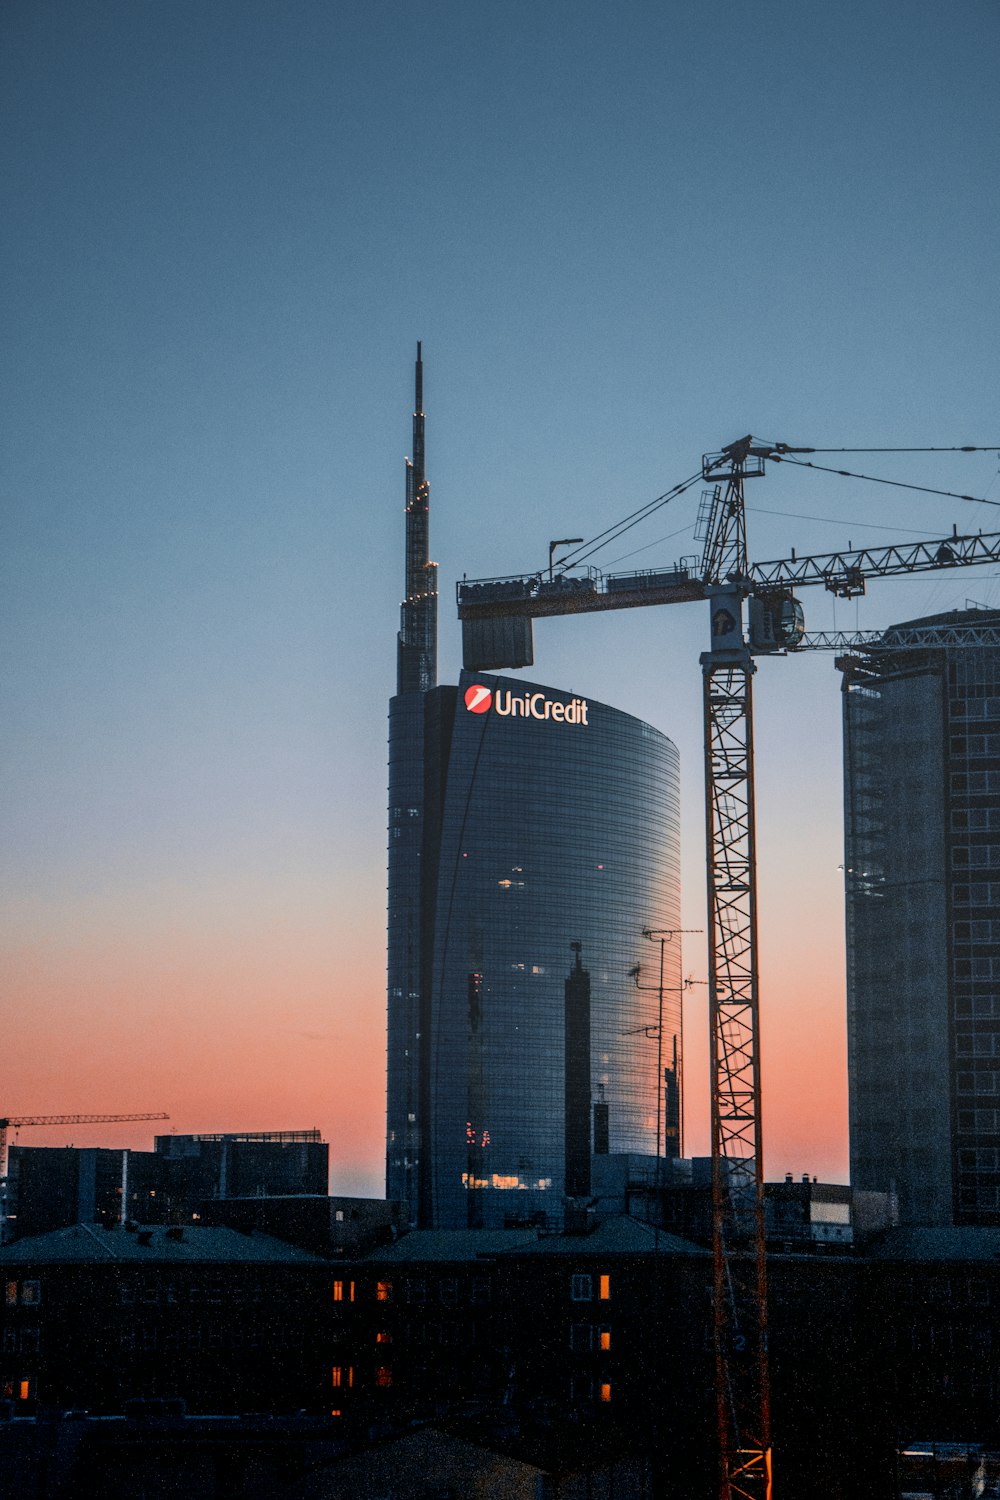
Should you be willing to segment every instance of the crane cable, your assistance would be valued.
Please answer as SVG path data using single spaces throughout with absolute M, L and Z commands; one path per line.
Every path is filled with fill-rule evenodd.
M 867 448 L 828 448 L 796 447 L 791 451 L 779 451 L 787 445 L 777 443 L 773 452 L 768 455 L 773 461 L 789 463 L 819 471 L 939 496 L 1000 507 L 1000 501 L 993 500 L 836 469 L 793 457 L 791 452 L 816 454 L 853 453 L 1000 452 L 1000 446 L 986 445 L 971 445 L 912 448 L 879 447 Z M 704 475 L 700 470 L 597 535 L 560 559 L 559 572 L 582 564 L 595 553 L 619 538 L 657 510 L 682 494 Z
M 568 567 L 578 566 L 598 550 L 612 542 L 660 508 L 679 496 L 703 477 L 701 469 L 669 490 L 595 536 L 559 560 L 559 567 L 562 572 Z
M 926 453 L 949 452 L 1000 452 L 1000 446 L 986 445 L 960 445 L 962 446 L 910 447 L 819 448 L 811 447 L 795 447 L 792 451 L 799 453 L 828 454 L 833 453 Z
M 774 453 L 768 456 L 774 461 L 788 463 L 814 470 L 905 489 L 975 503 L 980 503 L 1000 507 L 999 501 L 904 482 L 837 469 L 794 458 L 787 454 Z M 921 450 L 924 451 L 968 451 L 964 450 Z M 831 450 L 835 451 L 863 451 L 861 450 Z

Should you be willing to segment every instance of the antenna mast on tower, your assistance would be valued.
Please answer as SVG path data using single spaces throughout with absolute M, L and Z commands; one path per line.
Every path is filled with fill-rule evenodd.
M 437 564 L 429 560 L 429 488 L 425 474 L 422 346 L 418 341 L 415 371 L 415 408 L 413 416 L 413 457 L 406 460 L 406 550 L 405 595 L 401 608 L 401 623 L 398 638 L 397 693 L 425 692 L 437 685 Z

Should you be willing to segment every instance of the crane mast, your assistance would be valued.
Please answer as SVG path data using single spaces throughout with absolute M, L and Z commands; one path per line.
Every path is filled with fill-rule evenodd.
M 710 650 L 702 655 L 704 717 L 709 1007 L 712 1075 L 711 1106 L 713 1305 L 717 1448 L 720 1500 L 739 1495 L 767 1500 L 771 1493 L 770 1395 L 767 1350 L 767 1295 L 761 1114 L 755 818 L 752 701 L 754 667 L 744 625 L 745 602 L 749 593 L 743 481 L 762 472 L 748 438 L 725 452 L 726 484 L 715 489 L 701 568 L 710 606 Z M 720 463 L 705 460 L 705 477 L 715 477 Z
M 772 1482 L 761 1100 L 752 684 L 755 656 L 799 649 L 904 648 L 918 644 L 918 627 L 875 633 L 805 635 L 801 608 L 790 589 L 820 584 L 836 596 L 850 598 L 865 593 L 866 579 L 1000 561 L 1000 533 L 952 536 L 925 541 L 750 564 L 747 554 L 744 482 L 765 473 L 765 461 L 812 450 L 758 442 L 748 436 L 703 459 L 701 476 L 714 486 L 706 497 L 704 551 L 700 561 L 686 559 L 671 569 L 620 575 L 534 573 L 512 577 L 461 581 L 456 588 L 466 670 L 487 671 L 529 666 L 533 661 L 531 625 L 534 618 L 703 600 L 710 604 L 710 649 L 702 654 L 711 1052 L 713 1315 L 719 1500 L 771 1500 Z M 975 626 L 955 626 L 956 643 L 980 644 L 983 632 Z

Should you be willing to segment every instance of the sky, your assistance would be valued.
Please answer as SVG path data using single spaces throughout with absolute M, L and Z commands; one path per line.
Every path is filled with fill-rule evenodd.
M 828 448 L 999 444 L 996 200 L 1000 7 L 994 0 L 701 1 L 509 0 L 504 6 L 437 0 L 7 0 L 0 17 L 2 531 L 0 609 L 1 1114 L 169 1112 L 170 1123 L 22 1130 L 21 1144 L 150 1146 L 152 1132 L 321 1128 L 331 1145 L 333 1192 L 381 1194 L 384 1156 L 386 707 L 394 682 L 415 342 L 423 340 L 432 551 L 441 568 L 441 680 L 460 669 L 454 580 L 539 568 L 553 536 L 592 536 L 698 469 L 701 455 L 743 435 Z M 840 677 L 829 654 L 762 661 L 755 681 L 765 1170 L 847 1180 Z M 700 652 L 708 647 L 704 605 L 538 623 L 532 678 L 636 713 L 671 735 L 682 755 L 684 926 L 705 927 Z M 779 466 L 747 488 L 752 559 L 1000 526 L 997 454 L 855 455 L 833 465 L 992 500 L 992 507 Z M 944 609 L 1000 602 L 996 573 L 980 568 L 878 583 L 857 603 L 802 591 L 810 628 L 873 628 Z M 698 486 L 594 563 L 651 568 L 692 552 Z M 687 997 L 688 1150 L 708 1150 L 706 990 L 696 981 Z M 684 973 L 705 980 L 704 937 L 686 938 Z

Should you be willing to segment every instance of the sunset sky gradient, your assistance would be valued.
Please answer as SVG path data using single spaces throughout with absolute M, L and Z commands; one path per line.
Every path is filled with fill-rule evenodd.
M 384 1149 L 385 739 L 403 569 L 403 459 L 409 448 L 414 343 L 424 343 L 432 554 L 441 567 L 441 679 L 460 668 L 453 581 L 543 566 L 550 537 L 594 534 L 697 469 L 701 454 L 745 434 L 821 447 L 997 443 L 998 260 L 996 226 L 1000 12 L 993 0 L 795 1 L 512 0 L 507 5 L 395 0 L 9 0 L 0 19 L 0 152 L 3 158 L 2 753 L 2 1115 L 167 1110 L 176 1131 L 321 1128 L 331 1141 L 333 1191 L 381 1193 Z M 756 678 L 766 1169 L 845 1179 L 847 1173 L 839 677 L 829 656 L 763 662 Z M 673 737 L 682 755 L 685 926 L 705 926 L 699 652 L 707 647 L 707 611 L 693 605 L 540 623 L 532 678 L 640 715 Z M 997 455 L 854 456 L 846 467 L 993 499 L 982 506 L 782 468 L 748 488 L 752 558 L 1000 526 Z M 981 568 L 876 585 L 858 605 L 802 594 L 812 628 L 869 628 L 943 609 L 1000 602 L 996 575 Z M 650 567 L 691 552 L 697 489 L 597 561 Z M 688 1148 L 708 1150 L 705 987 L 688 992 Z M 22 1132 L 22 1144 L 149 1145 L 151 1126 Z M 684 972 L 705 978 L 704 940 L 690 938 Z

